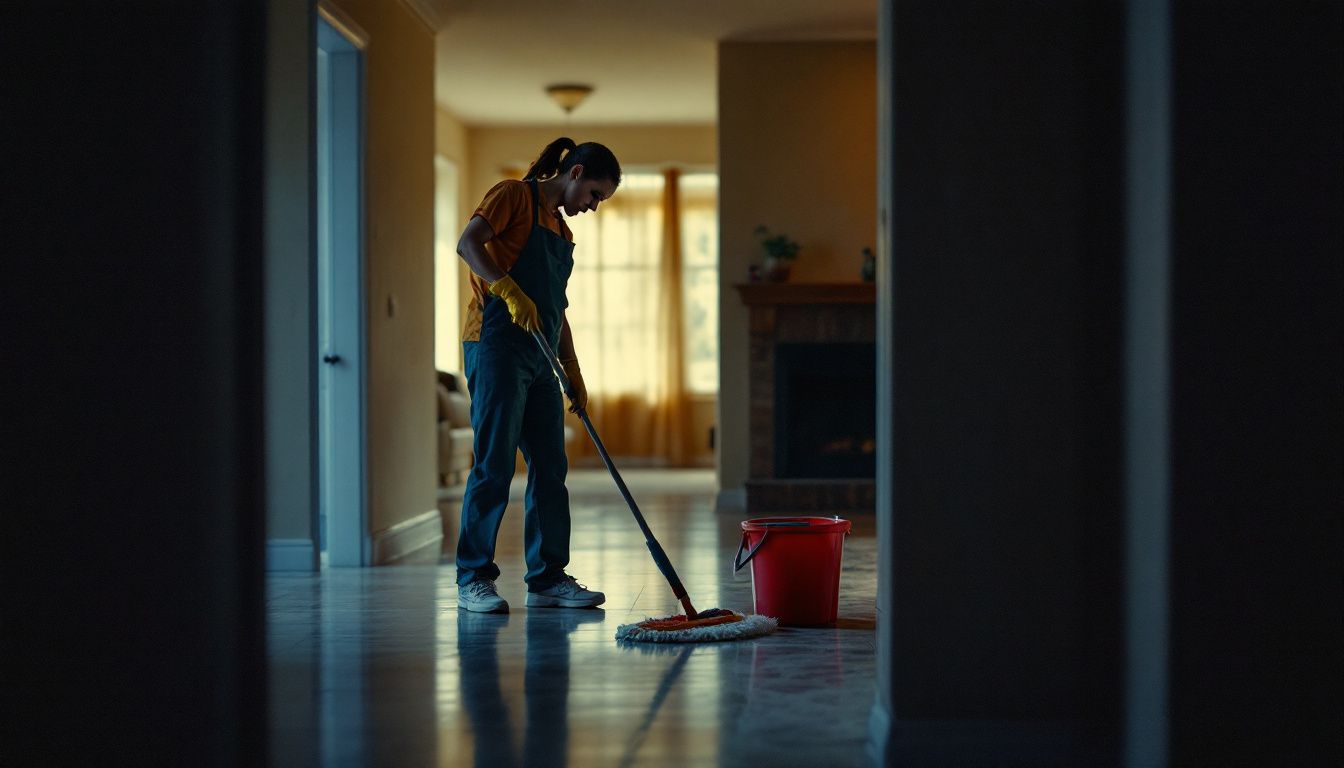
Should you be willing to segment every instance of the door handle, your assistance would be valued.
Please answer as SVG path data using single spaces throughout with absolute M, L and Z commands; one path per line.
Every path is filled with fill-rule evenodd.
M 324 355 L 322 359 L 324 363 L 331 364 L 337 364 L 341 362 L 342 358 L 338 355 Z

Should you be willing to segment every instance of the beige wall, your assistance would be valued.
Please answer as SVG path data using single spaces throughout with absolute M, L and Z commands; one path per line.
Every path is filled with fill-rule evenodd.
M 466 166 L 468 150 L 467 126 L 452 113 L 436 103 L 435 110 L 435 148 L 436 154 L 455 160 L 461 165 Z
M 433 91 L 434 43 L 432 34 L 415 13 L 398 0 L 338 0 L 334 3 L 369 36 L 366 54 L 366 109 L 365 201 L 367 227 L 368 439 L 370 531 L 375 534 L 412 517 L 436 510 L 436 409 L 433 358 L 433 212 L 436 117 Z
M 448 233 L 450 242 L 455 244 L 479 197 L 472 189 L 471 167 L 472 162 L 468 127 L 452 113 L 440 106 L 436 106 L 436 154 L 452 161 L 456 164 L 459 174 L 457 210 L 452 218 L 452 232 Z M 465 322 L 466 306 L 465 298 L 469 295 L 468 269 L 463 261 L 458 260 L 457 291 L 460 300 L 457 309 L 460 329 Z M 461 361 L 460 344 L 457 357 Z M 463 366 L 459 362 L 458 371 Z
M 689 460 L 692 465 L 700 467 L 714 467 L 716 451 L 709 447 L 709 430 L 716 426 L 718 398 L 712 395 L 692 397 L 691 406 L 692 453 Z
M 312 308 L 309 302 L 312 232 L 309 208 L 311 166 L 309 88 L 312 60 L 309 48 L 313 19 L 308 0 L 284 0 L 268 4 L 267 20 L 265 174 L 265 318 L 267 343 L 265 353 L 265 408 L 267 537 L 273 539 L 313 539 L 315 457 L 311 455 L 312 424 L 309 397 L 314 340 L 311 329 Z
M 436 104 L 435 111 L 435 154 L 453 161 L 459 169 L 460 178 L 458 219 L 463 226 L 466 215 L 470 213 L 469 205 L 474 205 L 474 201 L 468 203 L 471 179 L 471 147 L 469 141 L 468 127 L 449 111 Z
M 791 280 L 805 282 L 858 282 L 862 247 L 876 245 L 876 47 L 874 42 L 726 42 L 719 45 L 720 314 L 719 479 L 725 502 L 732 502 L 748 476 L 747 314 L 733 285 L 745 280 L 749 263 L 759 262 L 759 246 L 752 233 L 758 223 L 789 235 L 802 245 Z

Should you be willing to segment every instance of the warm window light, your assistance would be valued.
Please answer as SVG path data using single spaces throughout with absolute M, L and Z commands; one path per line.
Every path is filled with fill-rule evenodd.
M 546 92 L 550 97 L 567 115 L 584 101 L 593 90 L 591 86 L 579 84 L 557 84 L 546 87 Z

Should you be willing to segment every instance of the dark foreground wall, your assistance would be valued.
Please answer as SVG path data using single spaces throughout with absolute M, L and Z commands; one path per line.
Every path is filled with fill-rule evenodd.
M 1173 2 L 1173 38 L 1171 516 L 1171 764 L 1338 765 L 1344 762 L 1344 702 L 1340 690 L 1344 619 L 1341 518 L 1344 507 L 1344 98 L 1344 6 L 1336 2 Z
M 34 0 L 6 4 L 0 38 L 3 96 L 4 276 L 0 312 L 6 384 L 3 402 L 4 542 L 1 764 L 10 765 L 264 765 L 265 689 L 262 611 L 263 554 L 260 416 L 260 316 L 263 3 L 257 2 L 62 3 Z
M 1340 3 L 1134 1 L 1128 3 L 883 2 L 880 38 L 881 242 L 879 273 L 879 524 L 884 533 L 879 604 L 880 686 L 873 745 L 884 761 L 906 765 L 1334 765 L 1342 762 L 1340 664 L 1344 635 L 1341 512 L 1344 508 L 1344 234 L 1344 57 Z
M 1119 10 L 1074 3 L 897 4 L 895 63 L 894 302 L 895 509 L 892 519 L 897 554 L 892 564 L 898 597 L 893 633 L 895 707 L 908 719 L 963 717 L 1044 722 L 1076 717 L 1113 721 L 1118 701 L 1095 693 L 1118 687 L 1118 616 L 1120 402 L 1119 367 L 1122 235 L 1122 42 Z

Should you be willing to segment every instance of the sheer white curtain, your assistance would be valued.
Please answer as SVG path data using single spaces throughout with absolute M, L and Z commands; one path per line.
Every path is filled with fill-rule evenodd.
M 663 222 L 662 200 L 663 176 L 654 174 L 628 174 L 614 197 L 603 203 L 597 212 L 567 220 L 575 239 L 575 265 L 567 291 L 570 303 L 567 313 L 590 395 L 607 398 L 633 396 L 652 399 L 659 344 L 657 320 L 659 284 L 660 241 Z
M 568 287 L 568 316 L 590 397 L 589 411 L 609 451 L 614 455 L 656 465 L 682 465 L 688 462 L 690 433 L 686 353 L 689 345 L 685 311 L 687 286 L 683 269 L 682 221 L 678 171 L 670 170 L 662 174 L 627 174 L 618 192 L 596 212 L 568 221 L 575 235 L 575 268 Z M 572 460 L 596 456 L 588 441 L 579 440 L 569 447 Z M 696 197 L 696 213 L 704 217 L 704 191 Z

